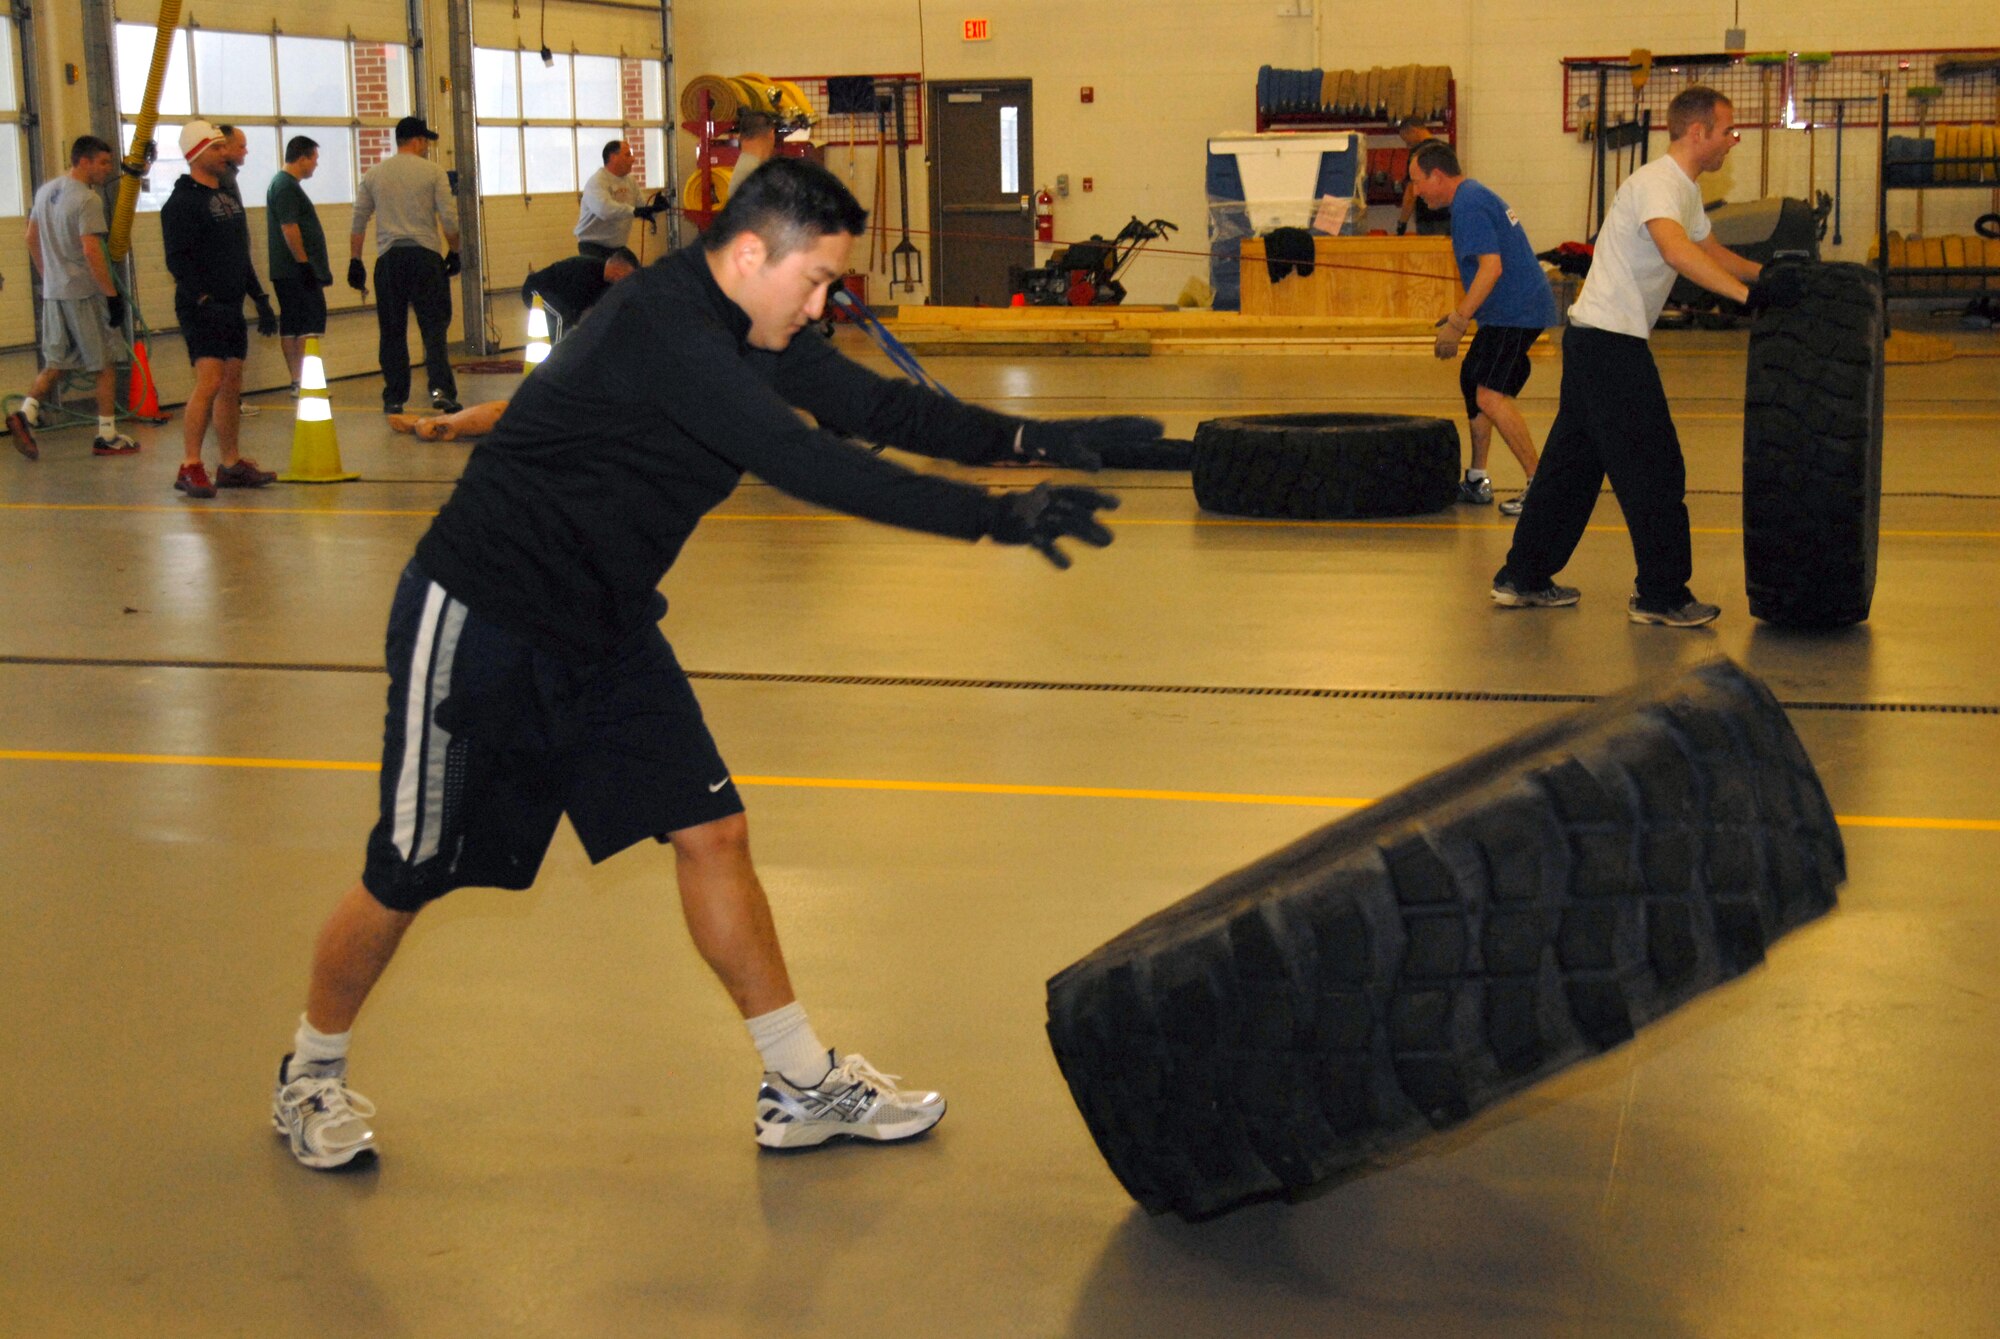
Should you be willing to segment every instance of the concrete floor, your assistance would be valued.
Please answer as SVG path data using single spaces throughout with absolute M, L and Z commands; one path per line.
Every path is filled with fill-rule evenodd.
M 342 449 L 363 483 L 186 502 L 170 492 L 177 422 L 134 459 L 92 460 L 81 431 L 47 436 L 40 464 L 0 458 L 0 907 L 1 1331 L 8 1335 L 742 1335 L 830 1329 L 950 1335 L 1992 1335 L 2000 1332 L 2000 905 L 1992 894 L 1999 847 L 2000 360 L 1892 368 L 1880 585 L 1867 625 L 1813 638 L 1757 626 L 1743 605 L 1739 497 L 1741 336 L 1678 335 L 1660 341 L 1690 465 L 1697 593 L 1725 607 L 1712 630 L 1628 626 L 1629 548 L 1608 496 L 1568 575 L 1586 594 L 1573 611 L 1499 612 L 1484 595 L 1509 529 L 1489 508 L 1376 526 L 1251 525 L 1200 515 L 1183 475 L 1116 474 L 1118 544 L 1059 574 L 1026 552 L 957 545 L 825 517 L 753 485 L 704 526 L 669 581 L 668 633 L 691 669 L 747 676 L 696 685 L 739 780 L 801 993 L 827 1039 L 951 1097 L 951 1118 L 917 1145 L 760 1157 L 749 1138 L 755 1055 L 681 931 L 666 854 L 640 849 L 592 870 L 566 828 L 531 894 L 464 891 L 425 914 L 362 1020 L 353 1081 L 380 1105 L 378 1167 L 335 1177 L 297 1168 L 265 1123 L 270 1075 L 298 1012 L 311 933 L 356 870 L 373 807 L 382 623 L 395 577 L 465 454 L 388 435 L 366 380 L 336 385 Z M 1792 715 L 1844 821 L 1852 871 L 1839 911 L 1780 943 L 1767 965 L 1587 1063 L 1299 1206 L 1263 1205 L 1196 1227 L 1138 1212 L 1103 1167 L 1041 1035 L 1044 979 L 1135 920 L 1309 828 L 1562 709 L 1522 701 L 1414 700 L 1417 691 L 1594 693 L 1721 651 L 1767 678 Z M 1452 412 L 1453 372 L 1417 355 L 931 362 L 961 395 L 1026 413 L 1159 412 L 1178 435 L 1214 413 L 1342 408 Z M 245 441 L 270 466 L 288 455 L 290 404 L 270 396 Z M 1370 699 L 1158 691 L 1190 686 L 1400 690 Z M 1552 416 L 1558 366 L 1541 359 L 1524 404 L 1539 438 Z M 508 379 L 467 377 L 467 398 L 504 393 Z

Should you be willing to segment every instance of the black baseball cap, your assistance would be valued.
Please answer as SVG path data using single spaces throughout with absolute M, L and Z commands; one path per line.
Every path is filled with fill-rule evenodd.
M 397 123 L 395 130 L 395 138 L 398 145 L 419 137 L 435 141 L 439 139 L 438 133 L 429 127 L 423 118 L 415 116 L 406 116 Z

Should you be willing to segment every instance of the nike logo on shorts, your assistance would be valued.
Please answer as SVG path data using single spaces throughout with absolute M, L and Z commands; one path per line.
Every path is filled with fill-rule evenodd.
M 719 793 L 720 790 L 729 784 L 731 778 L 727 776 L 719 781 L 710 785 L 708 789 L 710 793 Z

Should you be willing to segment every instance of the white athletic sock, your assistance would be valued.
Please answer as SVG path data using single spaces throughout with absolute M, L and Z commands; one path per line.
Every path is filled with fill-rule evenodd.
M 797 1087 L 815 1087 L 831 1070 L 829 1051 L 818 1039 L 801 1004 L 795 1001 L 780 1009 L 746 1020 L 746 1026 L 768 1072 L 777 1072 Z
M 287 1079 L 292 1078 L 301 1065 L 318 1062 L 344 1061 L 347 1057 L 352 1031 L 335 1034 L 325 1034 L 314 1028 L 302 1013 L 294 1040 L 293 1057 L 287 1068 Z
M 34 396 L 23 396 L 21 403 L 21 411 L 27 421 L 33 426 L 39 426 L 39 402 Z
M 1488 478 L 1488 472 L 1483 469 L 1468 469 L 1466 472 L 1466 478 L 1471 481 L 1476 482 L 1484 480 Z
M 116 436 L 116 425 L 115 418 L 100 415 L 97 420 L 98 426 L 98 439 L 109 441 Z

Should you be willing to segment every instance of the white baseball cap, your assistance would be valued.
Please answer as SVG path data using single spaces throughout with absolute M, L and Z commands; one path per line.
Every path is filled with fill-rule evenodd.
M 203 151 L 223 138 L 213 125 L 202 119 L 189 120 L 182 128 L 178 139 L 183 161 L 191 162 Z

